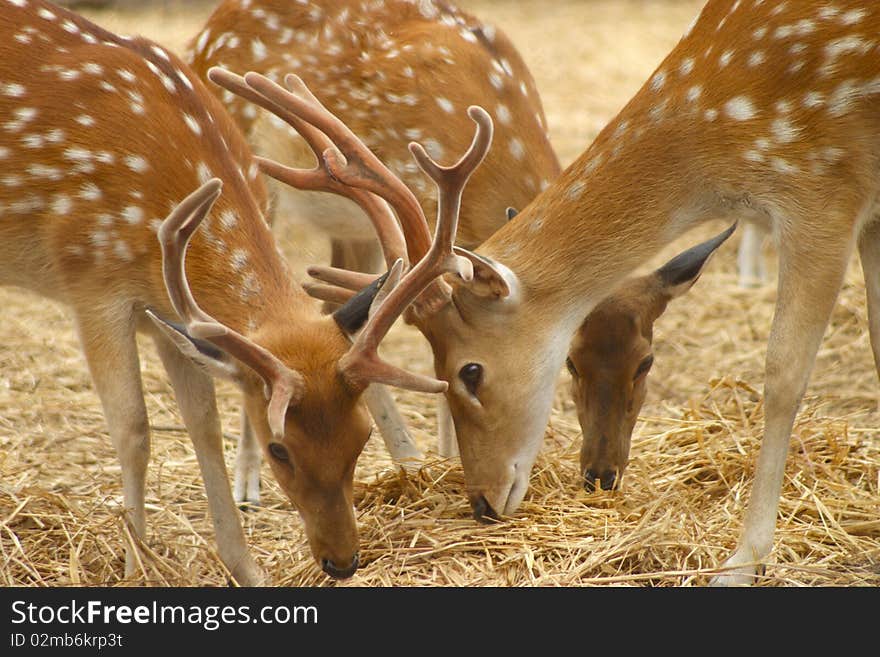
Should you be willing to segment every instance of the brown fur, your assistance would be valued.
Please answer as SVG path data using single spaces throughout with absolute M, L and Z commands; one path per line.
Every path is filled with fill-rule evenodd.
M 420 143 L 433 138 L 444 150 L 443 162 L 466 149 L 472 126 L 464 110 L 471 104 L 483 105 L 496 119 L 495 146 L 465 192 L 457 242 L 470 248 L 483 242 L 505 222 L 506 207 L 524 207 L 561 170 L 546 133 L 546 121 L 534 80 L 512 43 L 504 34 L 446 2 L 432 17 L 421 14 L 418 3 L 395 1 L 380 3 L 313 1 L 308 7 L 286 0 L 254 0 L 246 10 L 235 0 L 222 1 L 189 48 L 193 68 L 205 79 L 210 66 L 220 65 L 240 74 L 253 69 L 279 81 L 287 72 L 299 75 L 326 107 L 344 121 L 388 167 L 410 185 L 430 219 L 436 212 L 436 192 L 413 164 L 406 145 L 414 139 L 406 136 L 407 129 L 421 130 Z M 249 104 L 238 96 L 223 95 L 218 88 L 210 84 L 247 135 L 252 133 L 256 115 L 249 112 Z M 308 165 L 313 157 L 300 140 L 292 140 L 285 131 L 275 140 L 283 144 L 288 154 L 275 158 L 291 165 Z M 524 144 L 524 159 L 515 160 L 508 145 L 516 137 Z M 509 124 L 497 119 L 497 105 L 504 104 L 511 114 Z M 250 45 L 257 39 L 266 45 L 265 57 L 258 59 Z M 455 111 L 447 113 L 438 106 L 436 97 L 449 99 Z M 504 83 L 499 91 L 490 82 L 490 72 Z M 394 99 L 412 96 L 414 104 Z M 472 35 L 472 40 L 464 40 L 459 31 Z M 510 75 L 501 67 L 502 60 L 510 67 Z M 236 48 L 230 45 L 230 36 L 238 40 Z M 454 26 L 441 22 L 446 17 Z
M 294 282 L 265 221 L 267 195 L 243 136 L 218 100 L 180 59 L 146 40 L 116 37 L 81 17 L 43 1 L 31 0 L 24 9 L 4 2 L 0 8 L 0 162 L 3 176 L 18 176 L 0 182 L 0 283 L 25 287 L 64 302 L 71 308 L 123 467 L 125 502 L 136 536 L 144 538 L 143 478 L 149 451 L 149 436 L 134 339 L 135 328 L 152 332 L 174 385 L 184 418 L 199 454 L 222 557 L 240 584 L 260 583 L 261 573 L 248 554 L 226 478 L 219 425 L 210 381 L 172 347 L 143 316 L 147 308 L 168 319 L 175 319 L 162 276 L 162 260 L 156 230 L 162 219 L 208 177 L 219 177 L 224 184 L 220 198 L 191 241 L 186 257 L 186 274 L 198 305 L 220 322 L 265 347 L 306 380 L 304 398 L 288 412 L 284 442 L 291 459 L 286 465 L 270 457 L 274 474 L 303 517 L 315 558 L 347 569 L 357 553 L 357 532 L 351 504 L 352 470 L 370 432 L 370 420 L 359 399 L 361 388 L 353 388 L 338 374 L 338 361 L 349 349 L 349 339 Z M 262 381 L 239 363 L 246 407 L 264 450 L 270 439 Z M 127 573 L 132 574 L 134 561 L 128 553 Z M 30 35 L 26 48 L 15 36 Z M 6 125 L 22 116 L 21 125 Z

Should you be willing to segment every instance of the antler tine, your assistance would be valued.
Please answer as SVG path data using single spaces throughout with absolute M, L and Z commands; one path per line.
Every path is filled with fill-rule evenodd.
M 424 269 L 425 259 L 423 259 L 401 280 L 403 261 L 399 259 L 392 268 L 380 294 L 374 301 L 367 324 L 357 336 L 349 350 L 339 361 L 339 369 L 349 382 L 358 387 L 365 388 L 372 383 L 382 383 L 419 392 L 439 393 L 447 390 L 447 382 L 410 372 L 392 365 L 381 359 L 378 354 L 379 344 L 397 317 L 422 290 L 426 276 L 416 274 Z M 435 274 L 431 274 L 427 282 L 433 280 Z
M 430 248 L 431 238 L 429 228 L 420 204 L 413 194 L 338 117 L 324 107 L 298 76 L 289 73 L 284 80 L 290 91 L 263 76 L 252 72 L 245 75 L 245 82 L 254 90 L 276 105 L 318 129 L 332 141 L 336 146 L 323 152 L 324 163 L 332 177 L 338 181 L 357 189 L 369 191 L 388 202 L 395 211 L 406 236 L 407 252 L 411 263 L 417 262 Z
M 420 144 L 413 142 L 409 145 L 410 151 L 423 171 L 434 181 L 438 189 L 438 216 L 435 237 L 431 248 L 441 251 L 445 257 L 458 263 L 458 273 L 466 280 L 471 279 L 473 270 L 470 261 L 453 254 L 453 249 L 463 191 L 470 177 L 486 156 L 491 145 L 493 134 L 493 123 L 489 114 L 480 106 L 469 106 L 468 115 L 476 124 L 477 128 L 471 145 L 457 163 L 448 167 L 441 166 L 431 158 Z
M 437 182 L 440 193 L 437 224 L 434 239 L 426 254 L 395 287 L 391 275 L 385 285 L 387 297 L 379 303 L 374 302 L 375 309 L 364 328 L 358 335 L 351 349 L 340 362 L 343 372 L 358 383 L 381 382 L 426 392 L 443 392 L 448 386 L 447 382 L 412 374 L 384 363 L 378 356 L 378 346 L 398 316 L 443 273 L 455 273 L 467 279 L 473 276 L 471 261 L 454 254 L 452 250 L 457 226 L 461 195 L 467 180 L 483 159 L 491 144 L 493 126 L 490 116 L 481 108 L 470 107 L 468 113 L 477 125 L 476 133 L 471 145 L 459 162 L 448 168 L 440 166 L 430 158 L 421 146 L 412 143 L 410 148 L 424 170 Z
M 285 365 L 267 350 L 211 317 L 199 307 L 193 296 L 186 277 L 185 266 L 186 251 L 191 238 L 220 195 L 222 183 L 219 179 L 211 179 L 181 202 L 160 226 L 158 234 L 162 255 L 164 280 L 172 305 L 185 324 L 188 333 L 193 337 L 208 340 L 256 372 L 265 382 L 269 400 L 269 423 L 274 436 L 282 437 L 284 428 L 284 416 L 289 405 L 301 397 L 304 387 L 302 376 Z
M 260 106 L 286 122 L 300 134 L 316 156 L 318 164 L 313 170 L 291 168 L 269 159 L 259 157 L 255 158 L 262 171 L 273 178 L 298 189 L 329 192 L 346 197 L 359 204 L 369 217 L 386 258 L 386 263 L 389 268 L 396 259 L 406 255 L 406 241 L 396 219 L 385 201 L 367 191 L 344 184 L 335 177 L 327 163 L 327 158 L 339 153 L 336 146 L 322 131 L 255 88 L 249 85 L 247 80 L 261 79 L 273 85 L 272 81 L 258 74 L 248 73 L 244 78 L 222 68 L 214 67 L 208 71 L 209 78 L 218 85 Z

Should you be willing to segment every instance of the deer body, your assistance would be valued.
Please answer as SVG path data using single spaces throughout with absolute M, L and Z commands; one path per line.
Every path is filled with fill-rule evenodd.
M 872 348 L 880 366 L 880 204 L 880 52 L 876 35 L 880 29 L 880 8 L 868 2 L 765 2 L 761 0 L 710 0 L 690 29 L 635 96 L 580 157 L 542 194 L 470 255 L 473 277 L 444 274 L 452 289 L 448 303 L 422 304 L 416 321 L 432 345 L 438 377 L 450 383 L 446 394 L 454 420 L 471 503 L 477 519 L 515 512 L 526 492 L 529 473 L 541 445 L 556 379 L 573 335 L 591 311 L 625 276 L 669 242 L 703 221 L 718 219 L 757 224 L 777 238 L 780 258 L 777 305 L 767 351 L 765 392 L 766 426 L 742 536 L 716 584 L 749 583 L 770 551 L 791 428 L 851 253 L 858 245 L 866 281 Z
M 222 559 L 239 584 L 260 584 L 263 575 L 249 554 L 228 483 L 211 374 L 231 378 L 242 388 L 249 420 L 281 486 L 301 512 L 313 554 L 328 574 L 344 578 L 357 568 L 357 533 L 352 507 L 352 480 L 356 460 L 369 435 L 371 421 L 359 397 L 372 379 L 372 371 L 345 326 L 321 310 L 293 280 L 264 218 L 267 195 L 246 141 L 224 109 L 193 72 L 167 50 L 144 39 L 115 36 L 75 14 L 39 0 L 3 0 L 0 9 L 0 284 L 21 286 L 69 305 L 122 467 L 124 505 L 137 539 L 145 538 L 144 485 L 150 448 L 149 425 L 141 384 L 135 334 L 140 329 L 153 335 L 199 459 Z M 134 546 L 127 546 L 126 575 L 135 572 Z M 400 384 L 407 377 L 386 366 Z M 362 333 L 380 341 L 367 324 Z
M 765 434 L 741 541 L 719 583 L 748 582 L 770 552 L 790 430 L 851 252 L 858 243 L 867 282 L 871 327 L 877 329 L 878 268 L 876 220 L 880 187 L 880 57 L 875 36 L 880 28 L 880 10 L 871 2 L 770 2 L 716 0 L 708 2 L 694 25 L 636 95 L 576 162 L 546 191 L 478 249 L 478 254 L 505 266 L 495 271 L 514 293 L 493 297 L 474 293 L 466 283 L 459 284 L 455 306 L 445 308 L 430 334 L 439 377 L 450 381 L 449 397 L 475 513 L 512 513 L 520 504 L 550 409 L 551 394 L 527 395 L 526 390 L 551 391 L 568 342 L 586 315 L 630 271 L 672 239 L 708 218 L 759 222 L 778 236 L 780 255 L 779 297 L 767 354 Z M 484 382 L 475 399 L 456 380 L 464 362 L 481 364 Z M 877 357 L 880 335 L 872 329 L 872 344 Z

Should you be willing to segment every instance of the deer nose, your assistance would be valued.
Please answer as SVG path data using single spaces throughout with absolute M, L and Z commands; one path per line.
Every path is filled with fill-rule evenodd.
M 486 523 L 499 520 L 499 517 L 497 513 L 488 502 L 483 494 L 479 494 L 471 499 L 471 503 L 474 519 L 479 522 Z
M 322 559 L 321 565 L 324 572 L 335 579 L 345 579 L 351 577 L 356 571 L 359 565 L 359 556 L 356 552 L 349 566 L 342 568 L 338 567 L 333 561 L 327 558 Z
M 596 482 L 599 481 L 599 487 L 603 490 L 610 490 L 614 489 L 616 482 L 616 472 L 612 470 L 606 470 L 598 473 L 591 469 L 587 469 L 584 474 L 584 489 L 589 492 L 593 492 L 597 489 Z

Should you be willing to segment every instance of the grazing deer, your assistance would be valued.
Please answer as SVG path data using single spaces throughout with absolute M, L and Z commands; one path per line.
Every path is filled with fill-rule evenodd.
M 721 234 L 681 253 L 650 274 L 627 279 L 612 294 L 597 305 L 576 332 L 565 363 L 571 376 L 571 393 L 575 403 L 583 437 L 580 455 L 580 470 L 586 490 L 610 490 L 618 486 L 629 459 L 631 435 L 647 392 L 647 378 L 654 362 L 652 347 L 654 322 L 662 315 L 670 301 L 684 294 L 695 284 L 712 254 L 733 233 L 734 225 Z
M 212 376 L 230 378 L 242 388 L 248 418 L 282 488 L 301 513 L 313 556 L 331 577 L 346 577 L 358 567 L 357 529 L 352 504 L 353 471 L 372 426 L 360 396 L 372 381 L 436 393 L 446 385 L 401 370 L 379 360 L 375 350 L 390 325 L 388 308 L 382 301 L 392 288 L 388 284 L 375 296 L 374 317 L 361 329 L 375 289 L 328 317 L 292 278 L 265 221 L 267 195 L 247 143 L 223 107 L 192 71 L 169 51 L 145 39 L 117 36 L 66 10 L 40 0 L 0 1 L 0 273 L 0 284 L 23 287 L 69 305 L 122 468 L 124 506 L 136 538 L 145 538 L 145 476 L 150 450 L 149 422 L 142 389 L 135 333 L 140 330 L 151 334 L 170 380 L 199 461 L 222 560 L 239 584 L 260 584 L 264 575 L 249 554 L 227 478 Z M 347 188 L 343 191 L 386 224 L 379 235 L 388 250 L 404 241 L 385 204 L 366 193 Z M 135 572 L 135 546 L 126 547 L 126 575 Z M 322 135 L 308 134 L 318 153 L 327 147 Z
M 212 66 L 260 73 L 277 82 L 284 73 L 297 73 L 324 103 L 398 176 L 407 182 L 429 218 L 436 212 L 436 195 L 407 151 L 408 141 L 419 140 L 433 157 L 441 159 L 465 147 L 469 126 L 464 108 L 473 103 L 487 107 L 494 119 L 496 148 L 487 155 L 487 164 L 475 173 L 463 200 L 457 242 L 469 249 L 481 243 L 503 224 L 507 206 L 523 207 L 561 171 L 548 139 L 544 114 L 533 78 L 515 47 L 503 32 L 446 2 L 391 0 L 374 4 L 353 0 L 312 0 L 303 3 L 286 0 L 224 0 L 189 46 L 187 58 L 204 79 Z M 284 185 L 276 187 L 277 215 L 304 222 L 331 238 L 332 266 L 365 272 L 375 272 L 382 256 L 371 225 L 361 208 L 346 198 L 303 192 Z M 309 167 L 313 157 L 310 147 L 287 124 L 231 92 L 212 86 L 257 152 L 278 161 Z M 421 460 L 389 395 L 374 387 L 368 391 L 368 404 L 394 461 L 403 465 Z M 240 438 L 234 492 L 238 502 L 259 502 L 259 455 L 245 421 Z M 440 453 L 446 456 L 457 452 L 451 423 L 441 408 Z
M 774 233 L 779 249 L 778 299 L 767 351 L 765 381 L 765 431 L 740 541 L 713 584 L 752 583 L 771 551 L 791 429 L 852 251 L 858 247 L 866 282 L 872 349 L 880 367 L 880 50 L 880 5 L 862 0 L 817 1 L 709 0 L 696 20 L 639 91 L 586 150 L 547 190 L 478 248 L 471 281 L 444 276 L 452 291 L 449 304 L 414 304 L 420 327 L 432 344 L 438 377 L 449 383 L 447 398 L 453 415 L 471 504 L 477 518 L 514 513 L 526 493 L 529 474 L 540 447 L 553 398 L 554 383 L 572 338 L 583 319 L 633 269 L 690 228 L 709 219 L 754 221 Z

